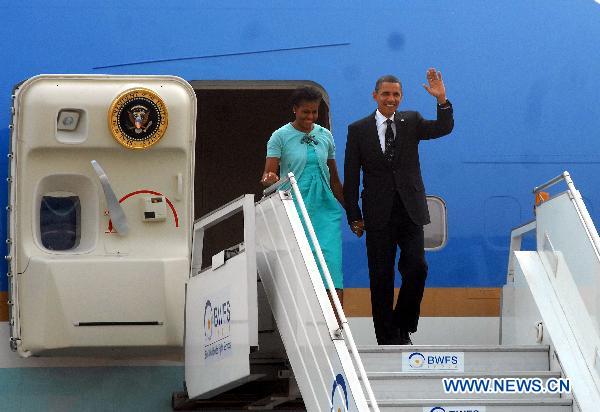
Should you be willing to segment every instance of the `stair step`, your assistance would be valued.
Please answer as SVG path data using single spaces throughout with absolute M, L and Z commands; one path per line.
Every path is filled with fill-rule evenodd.
M 573 412 L 573 405 L 571 399 L 559 398 L 561 399 L 520 399 L 516 400 L 498 399 L 479 400 L 465 399 L 454 399 L 450 400 L 446 399 L 414 399 L 400 400 L 394 399 L 378 401 L 378 405 L 381 412 L 453 412 L 482 411 L 481 407 L 484 407 L 485 412 Z M 442 409 L 434 409 L 437 407 Z
M 533 398 L 538 399 L 557 398 L 561 395 L 557 393 L 444 393 L 443 378 L 510 378 L 540 378 L 545 383 L 548 378 L 561 378 L 560 372 L 536 371 L 538 372 L 480 373 L 469 373 L 429 372 L 425 373 L 409 372 L 380 372 L 367 374 L 370 383 L 376 398 L 384 400 L 389 399 L 442 398 L 463 399 L 510 399 Z
M 416 369 L 405 358 L 403 367 L 403 359 L 414 353 L 442 356 L 446 354 L 457 354 L 463 359 L 458 361 L 464 364 L 464 372 L 482 372 L 549 371 L 549 349 L 548 345 L 506 346 L 454 345 L 424 345 L 402 346 L 384 346 L 366 346 L 358 348 L 366 372 L 384 372 L 407 371 Z M 430 366 L 426 364 L 426 368 Z

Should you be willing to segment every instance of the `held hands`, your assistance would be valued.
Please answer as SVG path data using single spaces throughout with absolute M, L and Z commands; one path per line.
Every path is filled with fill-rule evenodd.
M 434 68 L 429 68 L 426 73 L 426 76 L 428 84 L 423 84 L 423 86 L 427 91 L 430 94 L 435 97 L 436 97 L 438 104 L 442 104 L 446 102 L 446 92 L 444 84 L 442 78 L 442 74 Z
M 360 238 L 363 235 L 364 231 L 364 221 L 362 220 L 358 220 L 353 222 L 350 224 L 351 231 L 356 234 L 356 236 Z
M 270 186 L 278 181 L 279 181 L 279 177 L 276 173 L 272 172 L 264 172 L 261 180 L 261 184 L 266 187 Z

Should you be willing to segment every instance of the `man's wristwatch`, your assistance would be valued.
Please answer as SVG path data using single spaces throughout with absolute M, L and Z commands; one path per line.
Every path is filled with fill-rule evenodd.
M 444 103 L 437 103 L 437 106 L 441 109 L 445 109 L 449 107 L 450 107 L 450 103 L 448 99 L 446 99 Z

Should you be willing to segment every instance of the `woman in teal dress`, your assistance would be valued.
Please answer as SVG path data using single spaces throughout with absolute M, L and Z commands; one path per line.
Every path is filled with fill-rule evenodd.
M 342 217 L 343 195 L 335 160 L 335 146 L 332 135 L 329 130 L 315 123 L 318 117 L 318 111 L 322 96 L 320 92 L 310 87 L 302 87 L 295 90 L 291 100 L 295 117 L 293 121 L 284 125 L 273 133 L 267 144 L 267 153 L 265 167 L 261 182 L 265 186 L 270 186 L 279 180 L 279 176 L 286 176 L 291 170 L 296 179 L 328 268 L 339 298 L 343 302 L 342 248 L 340 225 Z

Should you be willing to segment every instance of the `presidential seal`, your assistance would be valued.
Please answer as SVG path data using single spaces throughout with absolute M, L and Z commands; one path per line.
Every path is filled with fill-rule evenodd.
M 145 149 L 156 143 L 163 137 L 168 125 L 168 114 L 166 106 L 163 101 L 154 91 L 144 88 L 136 88 L 125 91 L 112 102 L 108 114 L 109 129 L 114 138 L 122 145 L 131 149 Z

